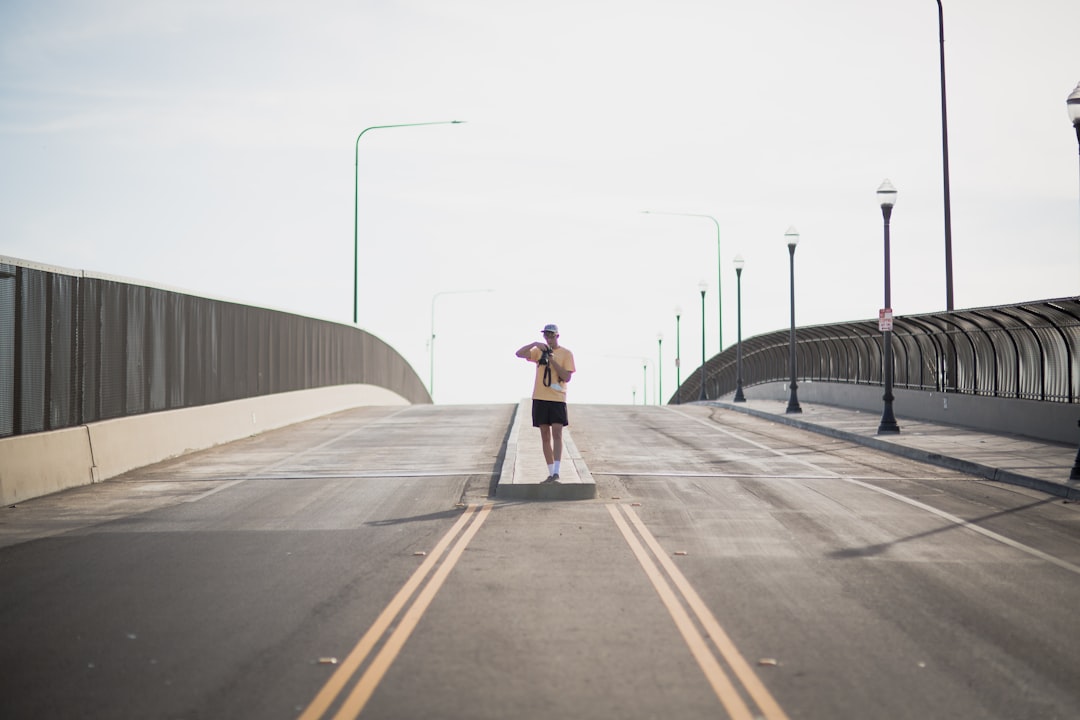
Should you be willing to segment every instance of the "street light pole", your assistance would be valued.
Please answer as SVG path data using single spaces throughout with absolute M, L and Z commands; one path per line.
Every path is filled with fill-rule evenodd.
M 676 357 L 675 362 L 677 377 L 676 384 L 677 382 L 676 404 L 681 404 L 681 332 L 680 328 L 681 308 L 676 306 L 675 310 L 676 316 Z
M 1080 84 L 1079 82 L 1067 99 L 1067 108 L 1070 119 L 1074 127 L 1077 136 L 1078 148 L 1080 148 Z
M 893 413 L 893 359 L 891 339 L 891 291 L 890 248 L 890 223 L 892 211 L 897 197 L 897 191 L 887 178 L 882 183 L 877 192 L 882 210 L 884 225 L 884 296 L 886 323 L 883 333 L 884 407 L 877 434 L 895 434 L 901 432 Z
M 478 289 L 474 290 L 457 290 L 441 291 L 436 293 L 432 296 L 431 307 L 431 331 L 429 345 L 430 358 L 429 359 L 429 393 L 434 403 L 434 392 L 435 340 L 436 336 L 435 329 L 435 302 L 438 297 L 450 294 L 464 294 L 494 292 L 492 289 Z
M 954 310 L 951 222 L 951 211 L 948 144 L 946 94 L 946 81 L 943 18 L 942 0 L 936 0 L 938 9 L 941 106 L 942 137 L 944 218 L 945 244 L 946 298 L 946 310 L 950 312 Z
M 707 283 L 701 280 L 699 287 L 701 298 L 702 333 L 701 354 L 701 383 L 699 396 L 699 400 L 704 401 L 707 399 L 705 387 L 706 371 L 705 364 L 706 360 L 705 339 L 705 297 L 707 289 Z
M 723 352 L 722 317 L 722 300 L 721 285 L 722 273 L 721 258 L 720 235 L 720 227 L 716 218 L 710 215 L 704 214 L 682 213 L 654 211 L 645 210 L 642 214 L 649 214 L 688 217 L 705 218 L 711 220 L 714 224 L 716 229 L 717 243 L 717 257 L 718 279 L 717 291 L 718 303 L 718 352 Z
M 1080 84 L 1079 82 L 1067 99 L 1067 112 L 1076 132 L 1078 147 L 1080 150 Z M 1070 480 L 1080 480 L 1080 450 L 1079 448 L 1070 475 Z
M 657 337 L 658 341 L 658 351 L 657 378 L 658 389 L 657 391 L 658 405 L 663 405 L 662 380 L 662 370 L 663 366 L 662 357 L 662 343 L 663 337 L 662 333 L 658 333 Z
M 743 392 L 742 363 L 741 340 L 741 275 L 745 262 L 741 255 L 737 255 L 734 260 L 734 265 L 737 277 L 737 387 L 733 402 L 745 402 L 746 400 Z
M 643 406 L 648 405 L 647 388 L 647 360 L 643 358 L 642 360 L 643 374 Z
M 797 365 L 796 342 L 794 267 L 794 258 L 795 250 L 799 240 L 799 234 L 793 226 L 786 231 L 785 236 L 789 252 L 790 266 L 790 323 L 789 346 L 790 380 L 790 395 L 786 413 L 793 414 L 802 412 L 797 395 Z
M 358 324 L 358 152 L 360 139 L 368 130 L 449 124 L 461 124 L 466 121 L 453 120 L 451 121 L 442 121 L 385 125 L 367 127 L 359 133 L 355 141 L 354 154 L 354 277 L 353 300 L 353 324 Z

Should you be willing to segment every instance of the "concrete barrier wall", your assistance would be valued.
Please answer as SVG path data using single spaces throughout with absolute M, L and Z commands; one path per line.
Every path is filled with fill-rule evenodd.
M 109 479 L 139 467 L 324 415 L 363 405 L 408 405 L 408 401 L 386 388 L 369 385 L 345 385 L 271 395 L 211 405 L 125 417 L 57 431 L 31 434 L 0 439 L 0 504 L 7 505 L 66 489 Z
M 930 422 L 961 426 L 991 432 L 1006 433 L 1071 445 L 1080 444 L 1080 405 L 898 389 L 894 389 L 894 413 L 901 425 L 904 417 Z M 819 403 L 866 411 L 875 425 L 883 410 L 883 387 L 841 383 L 801 382 L 796 389 L 800 402 Z M 788 384 L 780 382 L 757 385 L 743 389 L 746 395 L 786 401 L 789 397 Z

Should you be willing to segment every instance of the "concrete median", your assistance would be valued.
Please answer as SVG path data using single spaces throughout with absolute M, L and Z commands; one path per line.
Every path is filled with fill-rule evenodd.
M 564 447 L 559 482 L 543 483 L 547 476 L 546 464 L 539 440 L 539 432 L 531 426 L 531 400 L 525 399 L 519 404 L 513 423 L 495 497 L 503 499 L 552 500 L 571 500 L 592 499 L 596 497 L 596 485 L 573 441 L 569 427 L 563 430 Z

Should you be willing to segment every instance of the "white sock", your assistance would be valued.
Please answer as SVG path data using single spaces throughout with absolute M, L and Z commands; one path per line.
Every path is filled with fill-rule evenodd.
M 556 464 L 549 464 L 548 467 L 549 471 L 549 475 L 551 475 L 555 473 L 556 472 L 555 467 L 557 466 L 557 462 Z
M 557 474 L 559 473 L 561 461 L 560 460 L 556 460 L 555 462 L 554 460 L 552 472 L 553 474 Z

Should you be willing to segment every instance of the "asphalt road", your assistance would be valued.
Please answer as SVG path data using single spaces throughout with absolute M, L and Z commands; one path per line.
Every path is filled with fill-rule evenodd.
M 488 497 L 515 406 L 361 408 L 147 468 L 106 483 L 0 509 L 0 718 L 753 718 L 1076 718 L 1080 704 L 1080 509 L 1060 499 L 931 467 L 718 408 L 593 406 L 572 407 L 572 435 L 599 487 L 596 501 L 498 503 Z

